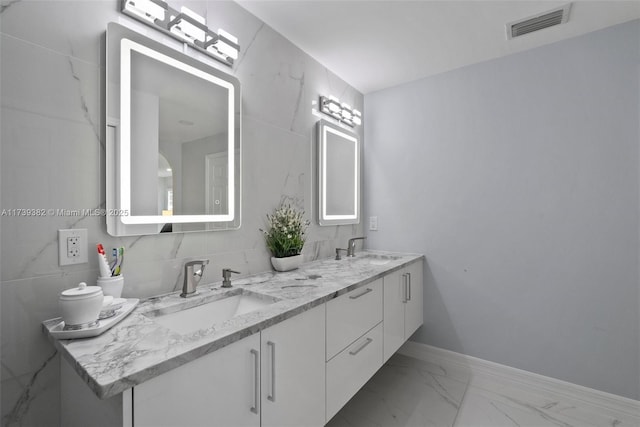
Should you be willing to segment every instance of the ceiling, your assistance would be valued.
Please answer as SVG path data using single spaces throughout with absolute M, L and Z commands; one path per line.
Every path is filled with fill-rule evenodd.
M 236 0 L 240 5 L 258 17 L 358 90 L 365 94 L 472 64 L 530 49 L 635 19 L 640 18 L 640 1 L 605 1 L 573 0 L 568 22 L 508 41 L 504 24 L 545 12 L 567 3 L 555 1 L 527 1 L 521 0 L 499 1 L 419 0 L 415 1 L 327 0 Z

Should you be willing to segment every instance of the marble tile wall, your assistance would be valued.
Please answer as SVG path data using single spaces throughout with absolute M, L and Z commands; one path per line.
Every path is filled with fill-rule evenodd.
M 99 241 L 107 247 L 126 246 L 125 297 L 144 297 L 171 291 L 180 286 L 182 266 L 186 259 L 205 258 L 211 259 L 203 281 L 218 281 L 222 267 L 229 267 L 247 274 L 270 270 L 269 256 L 258 228 L 264 227 L 264 216 L 283 200 L 304 208 L 311 220 L 315 202 L 312 174 L 314 124 L 318 119 L 310 107 L 319 94 L 333 94 L 362 110 L 364 96 L 234 2 L 219 1 L 169 1 L 174 8 L 184 4 L 205 16 L 211 29 L 224 28 L 239 38 L 242 51 L 234 69 L 229 69 L 205 57 L 199 58 L 238 77 L 242 85 L 243 109 L 243 225 L 238 231 L 116 238 L 107 235 L 104 217 L 47 216 L 43 217 L 0 216 L 1 258 L 0 314 L 1 318 L 1 425 L 59 425 L 59 357 L 41 332 L 40 321 L 58 316 L 57 294 L 81 281 L 92 283 L 97 275 L 97 262 L 92 256 L 86 265 L 58 267 L 57 230 L 63 228 L 88 228 L 90 248 Z M 119 1 L 53 1 L 1 0 L 0 7 L 1 185 L 1 208 L 87 209 L 105 206 L 104 173 L 103 109 L 104 33 L 108 22 L 118 22 L 170 45 L 173 41 L 117 12 Z M 304 254 L 306 260 L 330 256 L 335 247 L 345 243 L 347 239 L 362 232 L 362 226 L 319 227 L 312 224 Z

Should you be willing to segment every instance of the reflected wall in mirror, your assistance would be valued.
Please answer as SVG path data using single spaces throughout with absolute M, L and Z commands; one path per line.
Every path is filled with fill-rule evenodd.
M 352 132 L 325 120 L 320 120 L 317 125 L 318 157 L 318 183 L 319 205 L 318 220 L 320 225 L 358 224 L 360 219 L 359 195 L 360 191 L 360 146 L 358 136 Z
M 241 192 L 240 85 L 237 79 L 209 65 L 114 23 L 110 23 L 107 29 L 106 117 L 107 157 L 107 232 L 118 236 L 193 231 L 239 229 Z

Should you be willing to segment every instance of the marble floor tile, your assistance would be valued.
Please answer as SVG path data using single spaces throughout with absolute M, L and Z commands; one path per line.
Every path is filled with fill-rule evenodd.
M 508 427 L 517 426 L 554 427 L 558 426 L 567 427 L 593 427 L 597 424 L 580 422 L 564 414 L 559 414 L 537 406 L 531 402 L 503 395 L 469 385 L 455 425 L 457 427 Z
M 466 387 L 466 383 L 431 372 L 435 366 L 403 355 L 396 354 L 380 369 L 327 425 L 331 427 L 354 426 L 430 426 L 438 427 L 452 426 L 461 403 Z
M 436 375 L 445 377 L 465 383 L 469 383 L 471 376 L 471 372 L 470 368 L 452 364 L 442 363 L 438 361 L 429 359 L 423 356 L 410 354 L 403 352 L 399 352 L 393 356 L 387 363 L 396 366 L 403 366 L 409 368 L 413 368 Z
M 609 407 L 522 383 L 509 378 L 468 372 L 396 353 L 334 417 L 326 426 L 332 427 L 379 426 L 496 427 L 605 427 L 640 427 L 640 414 L 626 412 L 618 413 Z
M 527 387 L 510 379 L 491 376 L 477 375 L 470 382 L 465 399 L 465 403 L 459 414 L 459 421 L 466 410 L 467 402 L 475 399 L 474 395 L 479 394 L 491 400 L 493 406 L 496 402 L 525 409 L 529 413 L 542 417 L 552 422 L 550 425 L 593 426 L 612 426 L 616 427 L 631 426 L 636 427 L 640 426 L 640 413 L 636 414 L 621 413 L 615 412 L 610 408 L 579 400 L 566 395 L 535 387 Z M 546 425 L 548 424 L 526 424 L 522 423 L 520 425 Z

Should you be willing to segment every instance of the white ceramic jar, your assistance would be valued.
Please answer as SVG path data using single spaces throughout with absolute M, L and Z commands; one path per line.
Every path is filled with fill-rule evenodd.
M 101 288 L 97 286 L 87 286 L 85 282 L 81 282 L 78 287 L 66 290 L 60 293 L 59 304 L 62 314 L 63 321 L 65 322 L 65 329 L 80 329 L 96 325 L 103 303 L 104 296 Z

